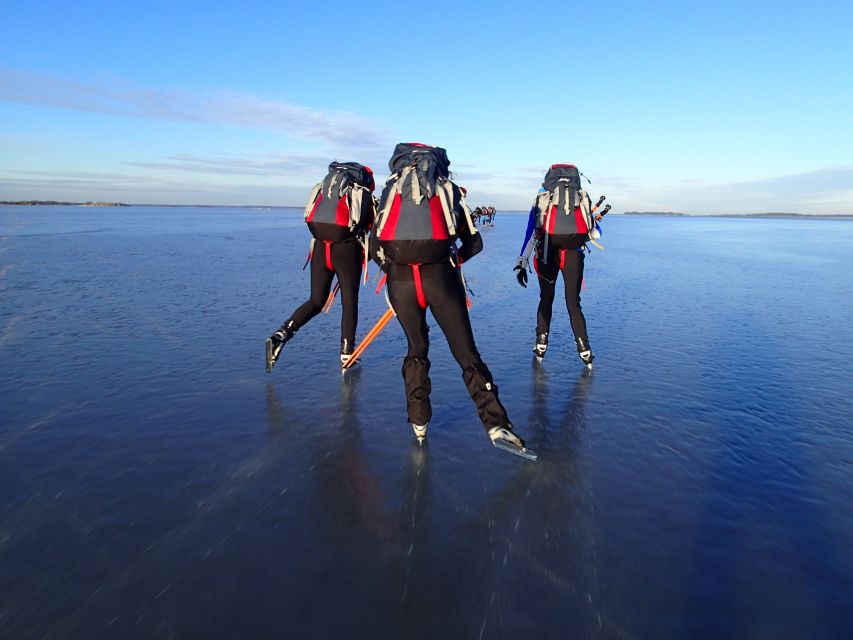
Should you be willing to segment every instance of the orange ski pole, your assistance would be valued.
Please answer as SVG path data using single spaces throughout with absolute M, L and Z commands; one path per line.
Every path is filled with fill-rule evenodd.
M 343 366 L 344 369 L 349 368 L 363 352 L 394 316 L 393 309 L 388 309 L 358 345 L 348 360 Z
M 323 312 L 324 314 L 328 314 L 332 307 L 335 298 L 340 288 L 339 282 L 336 282 L 327 299 L 325 305 L 324 303 Z

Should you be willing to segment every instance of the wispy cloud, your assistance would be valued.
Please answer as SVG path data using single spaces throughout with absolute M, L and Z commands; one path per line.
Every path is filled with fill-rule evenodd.
M 252 158 L 231 154 L 220 154 L 210 157 L 187 154 L 176 154 L 156 162 L 127 162 L 126 165 L 137 168 L 170 172 L 175 171 L 209 174 L 226 174 L 268 176 L 297 176 L 303 178 L 318 179 L 326 169 L 330 160 L 329 156 L 309 155 L 277 155 Z
M 134 203 L 242 205 L 300 206 L 307 195 L 306 187 L 283 184 L 279 181 L 265 180 L 259 183 L 211 180 L 184 173 L 164 176 L 130 172 L 66 171 L 9 171 L 6 177 L 0 176 L 0 199 L 20 200 L 37 199 L 68 201 L 99 200 Z
M 697 214 L 780 212 L 853 214 L 853 165 L 823 168 L 807 172 L 740 181 L 713 182 L 705 178 L 686 178 L 666 184 L 644 180 L 642 175 L 623 176 L 602 174 L 592 176 L 593 184 L 583 183 L 594 198 L 605 193 L 615 210 L 675 211 Z M 473 165 L 456 166 L 457 179 L 469 188 L 469 200 L 478 203 L 492 202 L 503 208 L 515 210 L 528 210 L 544 175 L 544 168 L 524 167 L 491 169 Z
M 686 179 L 670 185 L 643 184 L 635 178 L 610 177 L 605 179 L 609 186 L 617 186 L 621 197 L 625 199 L 626 209 L 679 211 L 698 214 L 780 212 L 853 214 L 853 166 L 838 166 L 818 169 L 813 171 L 748 180 L 712 183 L 705 179 Z
M 0 67 L 0 100 L 10 102 L 129 117 L 193 123 L 218 123 L 279 131 L 295 137 L 326 142 L 333 148 L 368 153 L 387 153 L 392 138 L 383 127 L 371 119 L 346 111 L 328 110 L 271 99 L 250 94 L 218 90 L 195 92 L 137 88 L 118 83 L 81 82 Z

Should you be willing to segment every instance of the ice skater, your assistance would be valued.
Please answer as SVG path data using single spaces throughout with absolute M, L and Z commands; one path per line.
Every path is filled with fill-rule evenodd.
M 583 282 L 586 243 L 598 237 L 595 212 L 605 197 L 602 197 L 594 207 L 587 193 L 581 188 L 580 173 L 573 164 L 555 164 L 550 167 L 531 210 L 520 255 L 514 268 L 519 285 L 526 287 L 528 281 L 529 259 L 532 253 L 540 291 L 540 300 L 538 305 L 533 353 L 541 361 L 547 350 L 558 274 L 563 276 L 566 304 L 578 354 L 584 365 L 591 369 L 594 356 L 590 346 L 585 317 L 582 310 L 580 294 Z
M 340 359 L 342 365 L 347 363 L 353 351 L 357 327 L 359 286 L 366 257 L 366 235 L 374 221 L 375 203 L 372 193 L 375 187 L 372 169 L 354 162 L 341 163 L 333 162 L 325 179 L 313 188 L 303 216 L 312 235 L 311 247 L 309 253 L 311 281 L 311 296 L 266 341 L 266 368 L 269 373 L 279 357 L 284 346 L 302 326 L 321 312 L 330 294 L 333 279 L 337 277 L 342 307 Z
M 386 272 L 389 301 L 406 335 L 409 347 L 402 369 L 407 402 L 408 419 L 418 440 L 425 438 L 432 415 L 428 327 L 425 312 L 429 308 L 447 340 L 452 354 L 461 368 L 463 381 L 475 405 L 480 419 L 491 441 L 495 446 L 530 459 L 536 458 L 516 433 L 499 398 L 497 385 L 477 349 L 468 313 L 466 292 L 459 267 L 482 250 L 483 244 L 465 200 L 464 190 L 450 180 L 448 158 L 444 149 L 416 143 L 397 144 L 389 163 L 391 175 L 383 190 L 376 222 L 371 238 L 371 254 Z

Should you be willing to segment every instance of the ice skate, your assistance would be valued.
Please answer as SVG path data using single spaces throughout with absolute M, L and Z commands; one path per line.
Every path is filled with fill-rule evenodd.
M 523 440 L 513 433 L 511 427 L 507 426 L 505 427 L 494 427 L 489 430 L 488 434 L 492 442 L 495 447 L 526 459 L 533 460 L 537 460 L 537 454 L 530 449 L 526 448 Z
M 588 369 L 592 370 L 592 363 L 595 357 L 590 348 L 589 343 L 581 338 L 576 338 L 578 355 Z
M 542 333 L 537 333 L 536 337 L 536 341 L 533 347 L 532 351 L 539 361 L 543 359 L 548 347 L 548 335 L 547 331 Z
M 340 358 L 341 366 L 344 371 L 347 367 L 358 363 L 353 361 L 352 365 L 348 364 L 354 351 L 353 342 L 345 338 L 341 338 Z
M 412 426 L 415 435 L 419 443 L 423 443 L 425 439 L 427 431 L 428 424 L 418 425 L 413 423 Z
M 266 369 L 268 373 L 272 371 L 273 366 L 279 357 L 283 347 L 293 336 L 297 329 L 294 321 L 290 320 L 268 338 L 265 345 Z

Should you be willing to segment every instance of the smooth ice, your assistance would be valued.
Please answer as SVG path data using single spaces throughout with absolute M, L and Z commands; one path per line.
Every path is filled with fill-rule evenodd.
M 484 229 L 485 251 L 464 267 L 475 296 L 471 315 L 478 344 L 516 428 L 540 457 L 532 463 L 490 445 L 439 330 L 431 323 L 434 418 L 425 444 L 419 446 L 407 422 L 400 371 L 406 343 L 398 324 L 391 322 L 355 369 L 341 375 L 338 357 L 340 306 L 301 329 L 269 376 L 264 369 L 264 340 L 308 294 L 307 232 L 296 209 L 0 207 L 0 638 L 845 638 L 853 618 L 853 306 L 853 221 L 607 217 L 601 250 L 587 257 L 583 305 L 596 358 L 592 373 L 577 358 L 559 295 L 548 354 L 540 365 L 532 355 L 537 289 L 518 287 L 512 272 L 526 219 L 498 213 L 496 227 Z M 371 285 L 362 289 L 359 336 L 364 336 L 386 307 Z

